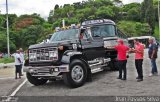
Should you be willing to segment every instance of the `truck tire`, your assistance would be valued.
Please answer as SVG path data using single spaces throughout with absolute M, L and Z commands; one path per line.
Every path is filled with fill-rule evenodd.
M 117 61 L 115 60 L 111 60 L 109 64 L 110 69 L 113 71 L 117 71 L 118 69 Z
M 63 73 L 63 79 L 65 84 L 72 88 L 76 88 L 81 86 L 86 82 L 87 76 L 87 68 L 84 62 L 78 59 L 73 60 L 70 64 L 70 72 L 66 73 Z
M 26 73 L 26 76 L 29 82 L 34 85 L 36 86 L 45 84 L 48 80 L 46 79 L 39 79 L 33 76 L 29 73 Z

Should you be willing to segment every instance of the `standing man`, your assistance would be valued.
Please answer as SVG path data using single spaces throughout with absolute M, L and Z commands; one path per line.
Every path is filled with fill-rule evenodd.
M 20 56 L 20 52 L 21 51 L 17 50 L 14 56 L 15 60 L 15 68 L 16 66 L 15 73 L 15 79 L 17 79 L 17 74 L 19 74 L 19 78 L 21 78 L 21 71 L 20 73 L 21 66 L 22 60 L 21 62 Z
M 143 81 L 143 70 L 142 66 L 143 62 L 144 50 L 144 45 L 141 43 L 140 43 L 138 39 L 135 39 L 134 42 L 135 46 L 134 44 L 135 48 L 135 49 L 130 50 L 135 53 L 135 64 L 138 75 L 139 76 L 135 79 L 138 79 L 137 82 Z
M 126 54 L 129 49 L 129 47 L 125 45 L 124 44 L 123 40 L 118 40 L 118 46 L 117 44 L 114 48 L 117 50 L 118 54 L 118 61 L 119 71 L 119 75 L 117 79 L 126 80 L 127 78 L 127 71 L 126 66 L 127 62 L 127 58 Z M 122 76 L 122 70 L 123 72 L 123 79 Z
M 20 52 L 20 56 L 21 62 L 21 66 L 20 73 L 21 71 L 21 76 L 23 76 L 22 71 L 24 60 L 24 56 L 23 49 L 21 48 L 19 50 Z
M 156 44 L 155 42 L 154 44 L 154 39 L 152 38 L 150 39 L 149 40 L 149 45 L 150 43 L 148 53 L 151 63 L 151 69 L 152 67 L 151 74 L 148 76 L 158 75 L 157 67 L 156 62 L 157 57 L 158 47 Z

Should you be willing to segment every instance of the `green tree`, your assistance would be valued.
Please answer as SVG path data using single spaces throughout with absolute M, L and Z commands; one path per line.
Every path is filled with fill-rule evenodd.
M 17 43 L 17 46 L 22 47 L 25 49 L 29 47 L 30 45 L 38 43 L 38 40 L 41 34 L 42 36 L 44 33 L 44 28 L 40 25 L 32 25 L 28 27 L 24 29 L 23 28 L 20 32 L 19 30 L 19 42 L 20 42 L 22 43 Z
M 127 16 L 128 21 L 129 20 L 136 21 L 140 21 L 140 9 L 138 8 L 133 8 L 129 10 Z
M 4 30 L 5 21 L 5 17 L 1 15 L 0 16 L 0 31 L 4 31 L 5 29 Z
M 7 51 L 7 38 L 6 33 L 2 32 L 0 32 L 0 51 L 6 53 Z M 10 40 L 10 49 L 11 53 L 15 51 L 16 49 L 16 47 L 14 43 Z
M 122 1 L 120 0 L 113 0 L 113 4 L 116 6 L 121 7 L 124 5 Z
M 153 34 L 155 25 L 155 15 L 154 17 L 155 13 L 153 5 L 153 0 L 144 0 L 143 4 L 142 2 L 141 13 L 141 17 L 142 21 L 146 22 L 150 25 L 151 29 L 151 34 Z
M 131 4 L 127 4 L 122 7 L 122 12 L 126 15 L 124 15 L 123 19 L 135 21 L 140 21 L 141 17 L 140 19 L 141 12 L 140 14 L 141 10 L 141 4 L 139 3 L 129 3 Z
M 123 32 L 129 36 L 142 36 L 147 35 L 150 31 L 150 27 L 147 23 L 143 23 L 132 21 L 126 21 L 122 20 L 124 21 L 119 21 L 118 24 L 118 28 Z
M 155 21 L 158 22 L 158 0 L 153 0 L 153 3 L 155 15 Z
M 54 8 L 55 10 L 59 8 L 59 5 L 57 3 Z
M 110 7 L 110 6 L 107 7 L 103 6 L 101 7 L 97 10 L 96 14 L 98 18 L 105 18 L 112 19 L 115 15 L 113 11 Z

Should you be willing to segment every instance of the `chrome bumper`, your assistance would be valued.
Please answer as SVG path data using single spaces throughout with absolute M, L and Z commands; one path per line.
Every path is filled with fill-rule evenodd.
M 61 72 L 69 72 L 69 66 L 67 63 L 66 65 L 56 66 L 40 66 L 36 67 L 28 66 L 24 66 L 23 71 L 26 72 L 33 74 L 31 75 L 34 76 L 39 76 L 48 77 L 52 77 L 56 76 L 54 77 L 58 76 Z

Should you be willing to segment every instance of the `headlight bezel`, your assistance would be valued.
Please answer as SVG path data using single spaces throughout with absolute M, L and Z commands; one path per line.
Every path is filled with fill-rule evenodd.
M 54 60 L 58 59 L 58 51 L 49 51 L 49 58 L 53 60 L 54 58 Z
M 32 60 L 37 58 L 36 53 L 29 53 L 29 60 Z

